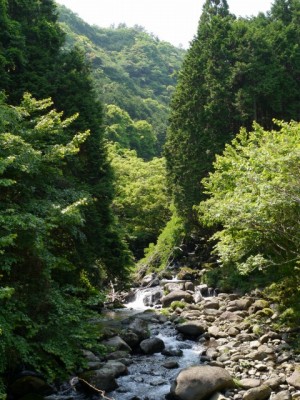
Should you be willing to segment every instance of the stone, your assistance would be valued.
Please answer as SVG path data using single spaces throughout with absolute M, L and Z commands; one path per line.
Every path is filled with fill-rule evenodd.
M 170 292 L 168 295 L 164 296 L 161 298 L 161 302 L 163 307 L 169 307 L 173 301 L 180 301 L 182 300 L 188 303 L 191 303 L 193 300 L 193 296 L 189 293 L 185 291 L 181 290 L 177 290 Z
M 150 354 L 159 353 L 163 351 L 165 347 L 163 340 L 157 337 L 153 337 L 153 338 L 146 339 L 144 340 L 140 343 L 140 347 L 145 354 Z
M 143 301 L 144 305 L 148 307 L 152 307 L 160 303 L 160 300 L 163 296 L 163 292 L 161 288 L 160 287 L 157 287 L 149 289 L 149 292 L 147 291 L 144 296 Z
M 128 344 L 119 336 L 115 336 L 111 338 L 102 342 L 105 346 L 113 348 L 115 351 L 119 350 L 123 350 L 131 352 L 132 350 Z
M 157 286 L 161 283 L 160 282 L 155 273 L 153 273 L 148 275 L 147 275 L 143 278 L 141 282 L 141 286 L 146 287 L 152 287 Z
M 180 290 L 184 290 L 184 283 L 179 283 L 173 282 L 175 283 L 171 282 L 173 283 L 168 283 L 164 285 L 164 290 L 168 292 L 170 292 Z
M 264 383 L 272 389 L 274 390 L 278 388 L 284 381 L 285 380 L 281 377 L 277 376 L 271 376 L 271 377 L 264 382 Z
M 244 378 L 246 379 L 241 379 L 239 382 L 239 386 L 240 386 L 245 389 L 249 389 L 253 388 L 258 387 L 261 385 L 261 381 L 260 379 L 248 378 Z
M 292 399 L 292 395 L 291 394 L 288 390 L 284 390 L 284 391 L 279 392 L 273 396 L 272 395 L 271 400 L 290 400 Z
M 189 281 L 187 282 L 185 282 L 184 285 L 184 289 L 187 290 L 194 291 L 195 288 L 193 283 Z
M 236 336 L 241 332 L 235 327 L 230 327 L 227 332 L 229 336 L 235 337 Z
M 121 338 L 129 345 L 131 349 L 135 349 L 139 344 L 141 340 L 137 334 L 130 330 L 124 330 L 120 332 L 120 334 Z
M 79 377 L 79 383 L 85 390 L 90 391 L 91 389 L 90 385 L 94 387 L 98 390 L 106 391 L 108 392 L 114 390 L 118 387 L 113 370 L 103 369 L 97 370 L 89 371 L 82 373 Z
M 239 310 L 247 310 L 251 305 L 253 301 L 251 298 L 243 298 L 239 299 L 231 301 L 230 302 L 228 306 L 230 307 L 234 307 Z
M 271 394 L 271 388 L 266 385 L 262 385 L 248 390 L 243 396 L 243 400 L 265 400 L 269 398 Z
M 234 383 L 232 378 L 228 372 L 224 369 L 219 367 L 214 367 L 204 365 L 206 366 L 196 366 L 184 369 L 180 371 L 171 387 L 170 392 L 171 395 L 180 400 L 200 400 L 205 399 L 217 392 L 226 389 L 234 387 Z
M 221 319 L 219 320 L 226 320 L 230 322 L 242 322 L 243 320 L 243 318 L 236 314 L 236 313 L 228 311 L 226 311 L 222 313 L 219 318 Z
M 297 365 L 295 369 L 295 370 L 291 376 L 286 379 L 286 380 L 290 385 L 295 387 L 296 389 L 300 389 L 300 365 Z
M 203 308 L 206 309 L 214 309 L 218 310 L 220 308 L 220 304 L 218 300 L 217 299 L 215 300 L 206 301 L 203 305 Z
M 128 329 L 135 333 L 138 337 L 139 341 L 149 338 L 150 335 L 148 329 L 148 325 L 147 321 L 140 318 L 136 318 L 129 324 Z
M 213 325 L 212 326 L 208 328 L 208 333 L 212 336 L 218 338 L 223 338 L 227 337 L 227 334 L 225 332 L 221 331 L 220 330 L 217 326 Z
M 179 367 L 179 365 L 177 361 L 168 361 L 164 363 L 163 362 L 162 366 L 167 369 L 175 369 Z
M 187 321 L 189 322 L 185 322 L 176 326 L 176 329 L 181 333 L 188 336 L 195 337 L 199 336 L 205 332 L 207 328 L 205 323 L 200 321 Z

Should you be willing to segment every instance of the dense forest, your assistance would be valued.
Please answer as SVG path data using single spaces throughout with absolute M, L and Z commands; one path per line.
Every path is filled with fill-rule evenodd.
M 44 373 L 49 381 L 64 378 L 84 364 L 82 349 L 101 349 L 97 340 L 98 334 L 88 321 L 98 317 L 109 287 L 124 288 L 129 287 L 135 269 L 160 273 L 173 263 L 178 268 L 203 269 L 208 284 L 226 291 L 260 288 L 282 304 L 282 323 L 294 324 L 299 316 L 300 210 L 299 168 L 300 162 L 300 39 L 300 0 L 275 0 L 269 13 L 245 19 L 231 14 L 226 0 L 205 0 L 196 34 L 187 52 L 151 36 L 141 27 L 128 28 L 124 25 L 108 28 L 91 27 L 64 7 L 58 7 L 53 0 L 0 0 L 0 269 L 0 393 L 5 393 L 9 375 L 26 368 Z

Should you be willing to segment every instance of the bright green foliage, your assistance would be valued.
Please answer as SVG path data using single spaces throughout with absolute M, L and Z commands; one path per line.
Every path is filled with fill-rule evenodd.
M 116 145 L 111 145 L 110 150 L 111 160 L 116 180 L 115 187 L 116 195 L 113 203 L 113 207 L 118 217 L 120 228 L 124 231 L 131 249 L 136 256 L 141 257 L 143 249 L 151 242 L 156 241 L 157 237 L 165 225 L 170 216 L 169 203 L 169 198 L 167 194 L 165 170 L 165 160 L 161 158 L 156 158 L 147 162 L 137 156 L 136 152 L 121 148 Z
M 295 280 L 299 275 L 297 265 L 300 260 L 300 238 L 299 234 L 300 226 L 300 183 L 299 176 L 300 154 L 300 124 L 295 122 L 285 123 L 276 121 L 281 131 L 265 131 L 259 124 L 254 124 L 254 130 L 248 134 L 243 128 L 231 145 L 227 145 L 222 156 L 218 156 L 214 164 L 215 171 L 202 182 L 210 198 L 200 204 L 201 222 L 209 225 L 222 226 L 221 230 L 214 234 L 213 239 L 217 241 L 215 252 L 218 256 L 221 264 L 225 266 L 233 265 L 241 272 L 246 274 L 256 270 L 264 271 L 269 268 L 282 270 L 281 273 L 292 274 Z
M 176 212 L 172 206 L 171 208 L 172 212 L 172 216 L 166 225 L 159 237 L 155 246 L 152 242 L 146 250 L 145 248 L 145 258 L 140 261 L 139 265 L 142 266 L 146 265 L 151 270 L 161 270 L 165 269 L 168 265 L 172 265 L 172 263 L 180 258 L 182 251 L 180 246 L 184 241 L 185 234 L 184 223 L 182 219 L 176 215 Z
M 0 330 L 1 372 L 14 368 L 22 363 L 45 373 L 50 380 L 74 371 L 81 359 L 81 348 L 93 344 L 93 336 L 87 320 L 90 313 L 85 306 L 98 292 L 89 282 L 79 265 L 75 263 L 78 238 L 84 241 L 84 210 L 89 208 L 93 201 L 91 192 L 71 186 L 65 167 L 69 158 L 77 157 L 81 147 L 89 135 L 89 131 L 75 134 L 70 138 L 70 125 L 77 116 L 62 120 L 62 114 L 53 110 L 47 111 L 52 104 L 49 99 L 38 101 L 26 94 L 20 107 L 12 107 L 5 104 L 2 99 L 0 107 L 1 122 L 0 141 L 0 218 L 1 222 L 0 237 L 0 285 Z
M 108 105 L 105 113 L 106 119 L 106 124 L 105 135 L 108 140 L 118 143 L 124 148 L 135 150 L 138 156 L 145 159 L 151 159 L 155 154 L 156 145 L 157 139 L 152 127 L 148 122 L 143 120 L 135 122 L 132 120 L 127 112 L 114 105 Z
M 238 19 L 231 15 L 226 1 L 207 0 L 203 8 L 197 34 L 186 56 L 172 103 L 171 121 L 167 139 L 166 150 L 167 168 L 170 186 L 173 194 L 177 212 L 184 218 L 185 222 L 197 225 L 197 219 L 193 210 L 193 205 L 197 205 L 204 196 L 201 181 L 211 169 L 215 154 L 221 153 L 226 145 L 243 126 L 250 130 L 254 119 L 266 129 L 273 129 L 273 118 L 289 120 L 299 120 L 300 88 L 299 74 L 300 66 L 300 24 L 299 18 L 300 4 L 299 0 L 288 1 L 281 0 L 275 1 L 270 13 L 266 16 L 261 13 L 258 17 L 247 19 Z

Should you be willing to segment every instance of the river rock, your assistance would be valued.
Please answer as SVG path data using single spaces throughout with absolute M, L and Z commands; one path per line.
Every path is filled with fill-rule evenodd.
M 229 322 L 242 322 L 243 320 L 243 318 L 234 312 L 229 311 L 225 311 L 219 316 L 220 320 L 225 320 Z
M 191 281 L 188 281 L 184 283 L 184 289 L 186 290 L 193 291 L 195 290 L 195 286 L 194 285 Z
M 207 366 L 196 366 L 187 368 L 180 371 L 171 387 L 170 392 L 171 395 L 180 400 L 201 400 L 206 398 L 221 390 L 234 387 L 234 383 L 232 378 L 228 372 L 223 368 Z
M 240 380 L 239 383 L 240 386 L 245 389 L 249 389 L 253 388 L 258 387 L 261 385 L 261 380 L 259 379 L 250 378 L 247 378 Z
M 153 337 L 153 338 L 146 339 L 141 342 L 140 345 L 140 346 L 142 350 L 145 354 L 152 354 L 161 352 L 164 350 L 165 346 L 164 341 L 157 337 Z
M 115 336 L 111 338 L 102 342 L 105 346 L 113 348 L 115 351 L 119 350 L 123 350 L 131 352 L 132 350 L 128 344 L 119 336 Z
M 177 290 L 184 290 L 184 283 L 182 282 L 176 283 L 178 282 L 171 282 L 164 285 L 164 290 L 168 292 L 176 291 Z
M 214 309 L 218 310 L 220 308 L 220 304 L 218 300 L 216 299 L 207 301 L 203 304 L 203 308 L 206 309 Z
M 85 372 L 79 376 L 79 381 L 84 390 L 90 391 L 91 389 L 90 385 L 96 389 L 96 390 L 111 391 L 117 388 L 118 385 L 115 379 L 114 371 L 106 369 L 97 370 L 89 371 Z
M 293 386 L 298 389 L 300 389 L 300 365 L 297 365 L 295 369 L 295 370 L 291 376 L 286 379 L 288 383 L 289 384 Z
M 172 360 L 168 361 L 162 364 L 163 367 L 167 369 L 175 369 L 179 367 L 179 365 L 177 361 L 173 361 Z
M 149 293 L 145 293 L 143 300 L 144 305 L 148 307 L 152 307 L 160 303 L 160 299 L 161 299 L 163 295 L 163 291 L 162 290 L 160 287 L 157 287 L 153 288 L 148 290 L 150 290 Z
M 291 393 L 287 390 L 279 392 L 270 398 L 273 400 L 291 400 L 292 398 L 292 397 Z
M 264 400 L 269 398 L 271 394 L 271 388 L 266 385 L 262 385 L 248 390 L 243 396 L 243 400 Z
M 144 287 L 150 287 L 159 286 L 160 282 L 155 273 L 151 273 L 153 274 L 146 275 L 142 280 L 141 285 Z
M 193 300 L 193 296 L 189 293 L 185 291 L 181 290 L 177 290 L 170 292 L 168 295 L 164 296 L 161 298 L 162 306 L 165 307 L 169 307 L 173 301 L 180 301 L 182 300 L 188 303 L 191 303 Z
M 188 336 L 195 337 L 199 336 L 205 332 L 207 328 L 204 322 L 199 321 L 195 320 L 197 321 L 191 321 L 185 322 L 176 326 L 176 329 L 181 333 Z
M 148 330 L 148 325 L 147 321 L 141 318 L 136 318 L 129 324 L 128 329 L 135 333 L 138 336 L 139 340 L 139 341 L 149 338 L 150 334 Z

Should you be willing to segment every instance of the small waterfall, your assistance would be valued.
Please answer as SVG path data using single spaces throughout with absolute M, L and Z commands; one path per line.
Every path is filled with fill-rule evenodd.
M 144 310 L 150 307 L 154 307 L 156 305 L 160 303 L 160 299 L 163 295 L 163 291 L 161 287 L 157 286 L 158 287 L 142 288 L 136 290 L 134 300 L 126 304 L 125 303 L 126 308 L 130 308 L 138 310 Z

